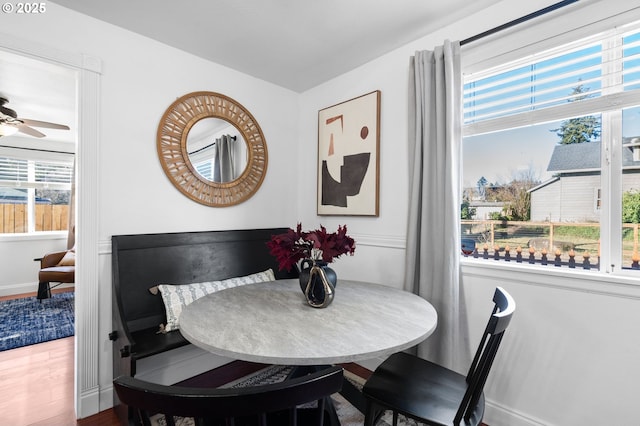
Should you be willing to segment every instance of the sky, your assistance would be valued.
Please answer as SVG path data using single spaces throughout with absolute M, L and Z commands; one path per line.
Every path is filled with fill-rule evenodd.
M 554 148 L 561 139 L 551 130 L 561 127 L 562 121 L 543 124 L 464 138 L 463 143 L 463 188 L 475 188 L 479 179 L 484 176 L 488 183 L 504 184 L 509 182 L 524 172 L 531 170 L 536 178 L 542 182 L 552 177 L 552 173 L 546 171 Z M 640 136 L 640 107 L 626 109 L 623 113 L 623 137 Z
M 560 138 L 550 130 L 560 127 L 560 122 L 556 122 L 463 138 L 463 188 L 475 187 L 479 179 L 484 176 L 488 183 L 507 183 L 523 173 L 531 170 L 537 179 L 543 181 L 552 177 L 546 170 L 554 148 Z

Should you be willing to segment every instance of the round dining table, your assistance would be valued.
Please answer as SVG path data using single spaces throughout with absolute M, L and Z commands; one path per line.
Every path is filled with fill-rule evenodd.
M 389 355 L 416 345 L 433 333 L 437 323 L 437 313 L 430 303 L 417 295 L 392 287 L 373 283 L 345 280 L 338 281 L 333 302 L 326 308 L 315 308 L 307 304 L 297 279 L 289 279 L 245 285 L 227 289 L 204 296 L 185 307 L 179 319 L 181 333 L 191 343 L 212 353 L 240 360 L 269 364 L 292 365 L 323 365 L 355 362 Z

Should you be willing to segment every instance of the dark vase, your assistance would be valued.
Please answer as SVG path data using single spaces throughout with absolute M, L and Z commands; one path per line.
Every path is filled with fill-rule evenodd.
M 329 306 L 333 299 L 337 282 L 337 276 L 334 270 L 327 266 L 327 262 L 310 259 L 303 259 L 301 263 L 301 271 L 299 275 L 300 288 L 304 294 L 309 305 L 318 308 L 323 308 Z

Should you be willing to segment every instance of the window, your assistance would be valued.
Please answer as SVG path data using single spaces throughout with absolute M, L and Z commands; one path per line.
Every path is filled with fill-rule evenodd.
M 64 230 L 68 229 L 69 203 L 73 173 L 73 164 L 68 160 L 64 161 L 38 160 L 6 156 L 0 156 L 0 234 L 27 233 Z
M 467 245 L 475 240 L 476 250 L 467 257 L 612 272 L 640 269 L 640 37 L 640 24 L 634 24 L 507 63 L 464 75 L 463 204 L 462 233 Z

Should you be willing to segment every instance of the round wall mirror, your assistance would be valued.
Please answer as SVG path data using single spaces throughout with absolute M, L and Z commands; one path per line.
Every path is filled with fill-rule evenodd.
M 237 204 L 251 197 L 261 185 L 265 175 L 268 157 L 266 143 L 261 128 L 250 113 L 241 105 L 229 97 L 213 92 L 194 92 L 181 97 L 171 104 L 164 114 L 158 127 L 157 140 L 158 153 L 163 169 L 170 180 L 183 194 L 200 203 L 210 206 L 228 206 Z

